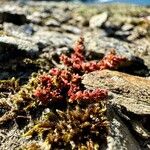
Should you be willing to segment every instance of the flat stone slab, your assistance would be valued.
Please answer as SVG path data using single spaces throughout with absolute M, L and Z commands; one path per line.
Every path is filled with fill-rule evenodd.
M 102 13 L 92 17 L 90 20 L 90 26 L 91 28 L 100 27 L 105 23 L 108 17 L 108 13 L 106 12 L 104 12 Z
M 143 115 L 150 115 L 150 80 L 147 78 L 140 77 L 127 74 L 116 71 L 104 70 L 100 71 L 98 71 L 92 72 L 83 76 L 83 80 L 82 82 L 86 87 L 91 88 L 103 88 L 108 89 L 108 90 L 112 96 L 112 98 L 110 98 L 110 101 L 114 104 L 122 106 L 126 108 L 127 110 L 136 114 Z

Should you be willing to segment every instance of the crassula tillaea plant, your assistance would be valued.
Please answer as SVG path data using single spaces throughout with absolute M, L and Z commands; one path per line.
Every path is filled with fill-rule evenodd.
M 76 43 L 74 47 L 73 52 L 70 56 L 65 56 L 67 55 L 63 54 L 60 56 L 60 62 L 66 66 L 65 69 L 53 68 L 48 72 L 50 73 L 39 76 L 39 85 L 35 91 L 34 94 L 38 101 L 42 103 L 42 104 L 46 104 L 50 102 L 60 101 L 75 102 L 91 102 L 101 100 L 107 98 L 108 92 L 106 89 L 102 89 L 88 90 L 84 89 L 83 85 L 81 83 L 81 79 L 83 74 L 97 70 L 108 69 L 115 69 L 122 63 L 126 61 L 126 58 L 118 56 L 113 52 L 110 53 L 105 56 L 102 60 L 96 61 L 93 60 L 91 61 L 86 60 L 85 53 L 84 39 L 81 37 Z

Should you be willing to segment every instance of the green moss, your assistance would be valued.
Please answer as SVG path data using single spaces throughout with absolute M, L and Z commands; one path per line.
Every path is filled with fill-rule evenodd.
M 18 80 L 13 77 L 14 78 L 12 78 L 8 80 L 0 80 L 0 91 L 9 91 L 14 92 L 18 90 L 19 90 L 20 86 L 19 85 L 19 80 Z
M 41 150 L 40 146 L 36 143 L 34 143 L 26 145 L 19 149 L 20 150 Z
M 24 136 L 28 136 L 31 137 L 35 134 L 37 134 L 39 138 L 44 140 L 45 145 L 50 146 L 52 150 L 53 149 L 68 149 L 66 148 L 73 149 L 88 149 L 90 146 L 95 148 L 98 149 L 104 144 L 106 144 L 106 137 L 108 130 L 108 124 L 106 116 L 106 105 L 101 103 L 94 103 L 96 104 L 91 104 L 83 107 L 82 109 L 82 106 L 77 106 L 74 108 L 69 108 L 65 111 L 56 110 L 47 114 L 46 113 L 47 117 L 46 118 L 44 114 L 42 121 L 37 122 L 34 127 L 32 127 L 29 131 L 24 134 Z
M 36 74 L 32 74 L 32 76 L 27 84 L 23 85 L 20 89 L 14 96 L 12 100 L 14 104 L 18 107 L 23 104 L 24 104 L 25 109 L 26 108 L 30 106 L 33 106 L 34 99 L 33 96 L 33 92 L 37 86 L 38 85 L 38 81 L 36 77 Z

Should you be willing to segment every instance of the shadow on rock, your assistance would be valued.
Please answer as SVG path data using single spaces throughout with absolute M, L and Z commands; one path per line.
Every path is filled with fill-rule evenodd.
M 9 37 L 5 36 L 0 38 L 0 67 L 1 71 L 0 74 L 0 78 L 1 80 L 5 79 L 9 79 L 13 77 L 17 78 L 21 78 L 20 79 L 21 82 L 25 82 L 28 78 L 32 72 L 34 72 L 38 70 L 38 66 L 34 63 L 34 61 L 38 56 L 38 47 L 35 45 L 34 47 L 33 44 L 27 41 L 22 41 L 19 39 L 14 39 L 13 37 Z
M 119 67 L 119 71 L 127 73 L 132 75 L 136 75 L 144 77 L 149 76 L 149 71 L 148 67 L 144 64 L 144 60 L 142 58 L 135 56 L 134 57 L 132 60 L 132 63 L 126 67 L 127 66 L 124 66 L 120 68 Z

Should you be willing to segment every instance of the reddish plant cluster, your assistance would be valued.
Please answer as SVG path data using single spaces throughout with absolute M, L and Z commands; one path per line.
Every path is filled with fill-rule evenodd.
M 71 54 L 70 58 L 67 56 L 63 54 L 60 56 L 60 60 L 67 66 L 74 70 L 77 70 L 83 73 L 87 72 L 91 72 L 96 70 L 109 69 L 117 69 L 119 65 L 125 62 L 126 60 L 126 58 L 125 57 L 117 56 L 114 51 L 112 51 L 108 54 L 101 60 L 97 62 L 98 61 L 87 61 L 85 58 L 84 53 L 84 40 L 85 39 L 81 38 L 80 39 L 76 44 L 74 48 L 74 52 L 75 53 Z
M 81 77 L 77 74 L 72 74 L 70 71 L 66 70 L 61 70 L 57 68 L 54 68 L 50 70 L 49 74 L 40 76 L 39 79 L 39 83 L 40 83 L 36 90 L 34 94 L 39 100 L 39 101 L 43 103 L 43 104 L 51 101 L 54 101 L 52 102 L 64 99 L 63 100 L 67 98 L 70 101 L 68 102 L 79 101 L 88 100 L 95 101 L 99 99 L 103 99 L 107 97 L 107 90 L 101 89 L 91 90 L 93 91 L 83 90 L 83 88 L 81 86 Z
M 42 103 L 47 103 L 49 101 L 56 101 L 66 98 L 63 96 L 66 96 L 66 92 L 69 88 L 70 84 L 76 83 L 79 79 L 80 78 L 76 75 L 74 74 L 70 75 L 72 74 L 68 71 L 66 70 L 59 70 L 58 68 L 54 68 L 49 71 L 49 74 L 43 75 L 39 77 L 39 83 L 40 83 L 36 90 L 34 94 Z
M 103 89 L 94 89 L 96 90 L 88 91 L 90 90 L 79 91 L 75 93 L 72 93 L 70 97 L 70 101 L 78 100 L 79 101 L 87 101 L 85 100 L 97 101 L 98 99 L 102 99 L 101 100 L 107 97 L 108 93 L 107 94 L 107 90 Z
M 78 42 L 76 44 L 74 48 L 74 53 L 69 57 L 63 54 L 60 56 L 60 60 L 67 66 L 67 70 L 61 70 L 57 68 L 52 68 L 49 72 L 49 74 L 43 75 L 39 77 L 39 85 L 35 91 L 34 95 L 38 98 L 40 102 L 45 103 L 52 101 L 64 100 L 68 100 L 69 102 L 80 101 L 97 101 L 97 100 L 106 98 L 108 94 L 107 90 L 103 89 L 89 90 L 85 90 L 81 84 L 81 76 L 85 73 L 97 70 L 117 68 L 120 64 L 124 62 L 127 59 L 118 56 L 111 52 L 111 53 L 107 55 L 101 60 L 97 62 L 95 61 L 88 61 L 85 59 L 84 42 L 83 38 L 80 38 Z
M 34 94 L 39 100 L 39 101 L 43 103 L 43 104 L 48 102 L 49 101 L 59 100 L 63 98 L 62 94 L 61 96 L 61 92 L 60 88 L 58 88 L 56 87 L 58 86 L 53 83 L 54 82 L 52 77 L 48 75 L 43 75 L 39 77 L 39 81 L 40 83 L 38 87 L 37 87 L 35 92 Z

